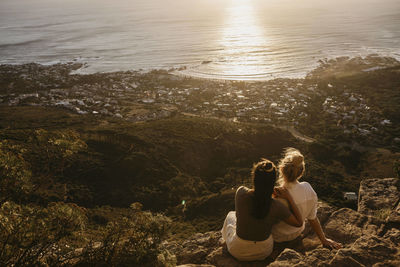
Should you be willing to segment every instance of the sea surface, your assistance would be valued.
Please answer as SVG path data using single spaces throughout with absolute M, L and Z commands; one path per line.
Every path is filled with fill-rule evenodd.
M 78 71 L 82 73 L 107 72 L 120 70 L 163 69 L 186 67 L 181 73 L 206 78 L 256 80 L 265 80 L 278 77 L 301 77 L 316 66 L 319 59 L 347 56 L 363 56 L 374 53 L 384 56 L 390 56 L 400 59 L 400 0 L 395 0 L 0 0 L 0 64 L 8 63 L 15 64 L 30 62 L 46 64 L 73 61 L 88 63 Z

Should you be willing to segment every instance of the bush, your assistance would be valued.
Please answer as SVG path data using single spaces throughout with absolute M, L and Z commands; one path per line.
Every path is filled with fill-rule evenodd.
M 120 220 L 116 220 L 108 223 L 106 227 L 102 228 L 101 232 L 98 239 L 90 241 L 83 249 L 77 265 L 78 266 L 156 266 L 160 260 L 162 265 L 174 265 L 172 257 L 167 251 L 163 251 L 161 247 L 161 242 L 168 232 L 170 221 L 167 217 L 159 214 L 153 214 L 149 212 L 144 212 L 136 210 L 132 210 L 132 217 L 124 217 Z
M 86 150 L 87 146 L 79 137 L 77 133 L 73 131 L 48 131 L 41 129 L 33 131 L 30 131 L 24 134 L 23 140 L 19 141 L 10 139 L 0 141 L 0 204 L 6 201 L 12 201 L 20 203 L 27 202 L 33 198 L 37 197 L 46 199 L 46 205 L 49 201 L 57 201 L 65 199 L 65 184 L 57 184 L 57 177 L 61 177 L 66 169 L 71 167 L 76 162 L 80 159 L 77 154 Z M 55 189 L 53 191 L 49 190 L 50 186 Z M 54 196 L 53 198 L 47 196 L 49 195 Z M 61 190 L 56 189 L 61 187 Z
M 133 206 L 126 216 L 121 217 L 117 216 L 105 226 L 95 225 L 96 230 L 89 229 L 86 210 L 74 204 L 56 203 L 51 203 L 45 208 L 34 206 L 19 205 L 12 202 L 5 202 L 0 208 L 0 266 L 154 266 L 158 265 L 167 266 L 174 266 L 176 262 L 173 255 L 162 248 L 161 243 L 168 233 L 170 223 L 170 219 L 160 214 L 154 214 L 134 209 L 137 205 Z M 95 237 L 90 238 L 90 234 Z
M 60 265 L 66 261 L 69 250 L 68 246 L 60 246 L 61 242 L 67 237 L 84 228 L 86 221 L 84 210 L 73 204 L 55 203 L 51 203 L 45 208 L 25 206 L 16 204 L 12 202 L 4 202 L 0 209 L 0 266 L 29 266 Z
M 23 154 L 27 151 L 19 145 L 13 144 L 6 140 L 0 142 L 0 204 L 9 199 L 10 198 L 20 198 L 25 196 L 31 191 L 32 187 L 31 178 L 32 174 L 29 168 L 29 164 L 23 159 Z
M 65 169 L 71 166 L 76 158 L 76 154 L 87 149 L 87 144 L 81 140 L 78 133 L 72 130 L 56 131 L 47 131 L 43 129 L 39 129 L 34 131 L 33 135 L 29 138 L 28 143 L 31 147 L 30 156 L 31 160 L 39 164 L 35 164 L 32 166 L 37 168 L 36 172 L 46 175 L 62 175 Z M 38 158 L 40 162 L 37 162 Z

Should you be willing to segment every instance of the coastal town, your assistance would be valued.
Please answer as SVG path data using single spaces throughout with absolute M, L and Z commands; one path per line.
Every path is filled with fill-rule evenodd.
M 133 122 L 155 120 L 179 114 L 194 116 L 212 117 L 239 122 L 249 122 L 268 123 L 280 127 L 290 127 L 314 137 L 325 131 L 332 131 L 342 139 L 379 140 L 385 139 L 388 145 L 400 146 L 400 138 L 386 129 L 394 127 L 392 121 L 384 115 L 382 111 L 359 93 L 353 92 L 351 86 L 336 85 L 334 81 L 313 79 L 277 79 L 259 82 L 199 79 L 180 75 L 173 70 L 156 70 L 148 72 L 131 71 L 127 72 L 99 73 L 89 75 L 71 74 L 72 71 L 82 67 L 80 64 L 71 63 L 46 66 L 34 64 L 0 66 L 0 74 L 2 78 L 0 90 L 0 106 L 29 105 L 53 106 L 63 108 L 79 114 L 101 117 L 112 117 Z M 320 132 L 310 132 L 310 125 L 318 123 L 324 130 Z M 367 65 L 363 68 L 369 72 L 381 69 Z

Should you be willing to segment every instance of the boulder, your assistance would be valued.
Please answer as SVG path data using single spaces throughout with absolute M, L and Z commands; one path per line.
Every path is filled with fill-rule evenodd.
M 353 245 L 348 248 L 340 249 L 330 263 L 330 265 L 335 266 L 371 266 L 375 264 L 381 263 L 385 263 L 389 264 L 395 260 L 399 260 L 399 248 L 395 246 L 392 242 L 384 238 L 372 235 L 365 235 L 356 240 Z
M 390 260 L 388 261 L 377 263 L 371 266 L 374 267 L 396 267 L 400 266 L 400 260 Z
M 351 267 L 364 267 L 366 266 L 351 257 L 351 254 L 347 251 L 342 249 L 338 251 L 338 252 L 333 259 L 329 262 L 328 266 L 337 267 L 344 267 L 342 266 Z
M 339 209 L 334 207 L 333 207 L 326 203 L 321 201 L 319 201 L 318 204 L 318 209 L 317 216 L 322 226 L 323 225 L 324 225 L 327 220 L 328 220 L 332 213 Z
M 381 229 L 384 225 L 384 221 L 374 217 L 370 216 L 364 215 L 353 210 L 346 208 L 342 208 L 332 214 L 325 225 L 324 229 L 326 236 L 347 245 L 351 244 L 355 241 L 362 236 L 366 236 L 377 235 Z
M 264 267 L 268 265 L 273 259 L 271 256 L 266 258 L 266 259 L 259 261 L 242 262 L 237 260 L 232 256 L 231 256 L 227 250 L 227 249 L 226 245 L 223 246 L 216 249 L 208 255 L 207 259 L 207 263 L 212 264 L 219 267 L 241 267 L 245 266 L 258 267 Z
M 333 212 L 337 210 L 337 208 L 333 207 L 326 203 L 321 201 L 319 201 L 318 204 L 318 208 L 317 217 L 322 225 L 326 224 L 325 223 Z M 310 234 L 313 234 L 313 232 L 311 228 L 309 223 L 306 222 L 305 224 L 305 228 L 302 233 L 303 236 L 306 236 Z
M 322 245 L 319 239 L 316 234 L 312 232 L 312 234 L 310 234 L 302 239 L 302 247 L 294 248 L 295 250 L 303 253 L 311 251 L 320 247 L 322 247 Z
M 304 256 L 292 249 L 287 248 L 275 259 L 276 260 L 267 266 L 271 267 L 290 266 L 299 266 L 299 264 L 305 262 L 302 262 Z
M 272 267 L 283 266 L 294 266 L 298 267 L 305 266 L 323 266 L 328 264 L 330 260 L 334 257 L 334 251 L 325 248 L 319 247 L 321 248 L 314 249 L 305 253 L 305 255 L 297 251 L 297 247 L 296 249 L 287 248 L 281 252 L 281 254 L 268 266 Z
M 393 244 L 398 245 L 400 244 L 400 230 L 396 228 L 391 228 L 393 229 L 388 230 L 383 237 L 384 238 L 387 240 L 391 241 Z
M 318 248 L 311 251 L 307 252 L 305 257 L 304 258 L 304 262 L 309 266 L 318 266 L 323 264 L 327 264 L 334 256 L 334 255 L 333 251 L 326 248 Z
M 215 267 L 214 265 L 202 264 L 186 264 L 182 265 L 178 265 L 177 267 Z
M 195 234 L 194 236 L 187 240 L 182 243 L 181 242 L 171 241 L 163 245 L 165 248 L 176 255 L 178 265 L 179 264 L 201 264 L 205 263 L 208 255 L 215 249 L 219 247 L 219 239 L 221 238 L 221 234 L 218 230 L 214 232 L 200 233 Z
M 386 261 L 393 258 L 394 256 L 399 255 L 399 251 L 398 247 L 395 247 L 393 243 L 383 238 L 376 236 L 363 236 L 357 240 L 351 247 L 352 258 L 353 258 L 365 265 L 368 265 Z
M 383 179 L 369 179 L 363 180 L 360 184 L 358 206 L 358 212 L 367 215 L 371 215 L 380 217 L 384 219 L 389 215 L 391 210 L 394 210 L 399 203 L 400 195 L 400 179 L 394 178 L 385 178 Z
M 386 223 L 391 226 L 394 227 L 400 228 L 400 202 L 399 202 L 396 208 L 391 211 L 389 215 L 386 219 Z
M 216 266 L 221 267 L 238 267 L 242 266 L 242 263 L 238 261 L 232 256 L 229 253 L 226 248 L 226 246 L 222 247 L 220 247 L 211 252 L 207 257 L 207 262 Z

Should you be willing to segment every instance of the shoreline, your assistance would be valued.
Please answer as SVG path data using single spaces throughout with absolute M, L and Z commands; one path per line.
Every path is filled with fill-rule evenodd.
M 85 72 L 84 70 L 90 67 L 89 62 L 75 58 L 70 60 L 53 60 L 46 62 L 39 62 L 0 63 L 0 66 L 7 65 L 17 66 L 31 64 L 36 64 L 44 66 L 65 65 L 80 65 L 80 67 L 72 70 L 71 75 L 84 75 L 105 74 L 126 72 L 145 73 L 156 71 L 165 71 L 178 76 L 203 80 L 209 80 L 221 82 L 226 81 L 255 82 L 265 82 L 277 79 L 305 79 L 310 73 L 319 68 L 322 62 L 327 62 L 334 61 L 341 58 L 354 59 L 362 59 L 359 61 L 365 61 L 365 59 L 373 57 L 376 58 L 391 58 L 397 61 L 400 61 L 400 54 L 382 54 L 370 53 L 372 54 L 359 55 L 351 55 L 324 57 L 325 58 L 316 59 L 312 66 L 306 70 L 302 71 L 297 74 L 274 74 L 270 73 L 260 74 L 250 74 L 236 77 L 232 74 L 221 75 L 217 73 L 212 73 L 196 72 L 195 69 L 204 63 L 198 63 L 194 65 L 190 66 L 185 65 L 174 67 L 173 66 L 157 68 L 141 68 L 137 69 L 131 68 L 127 69 L 103 71 L 93 71 Z M 263 77 L 257 78 L 253 77 L 245 78 L 249 76 L 256 76 L 259 75 L 265 75 L 271 77 Z

